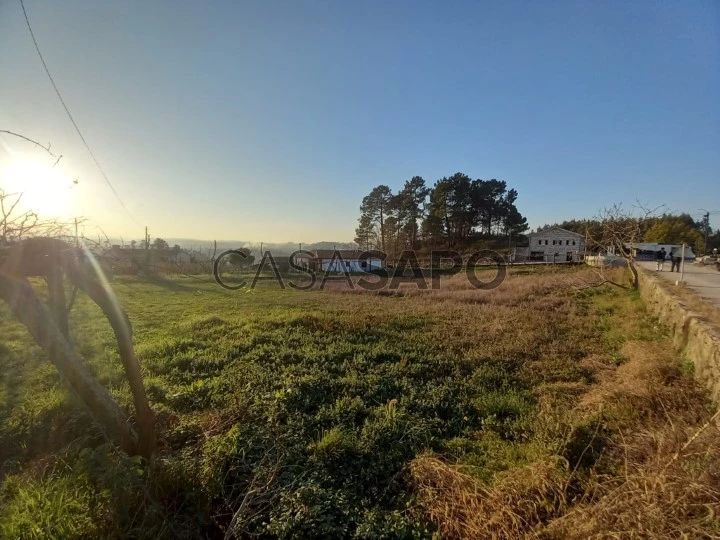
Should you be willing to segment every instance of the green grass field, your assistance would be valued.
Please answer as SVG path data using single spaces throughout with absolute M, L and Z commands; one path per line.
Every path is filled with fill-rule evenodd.
M 471 506 L 453 498 L 425 466 L 432 460 L 448 474 L 458 470 L 481 490 L 502 487 L 511 474 L 553 461 L 548 478 L 562 478 L 562 495 L 541 494 L 546 508 L 527 515 L 518 509 L 527 531 L 550 525 L 571 507 L 593 502 L 587 487 L 601 477 L 622 477 L 617 445 L 622 438 L 656 425 L 657 402 L 639 400 L 633 390 L 619 396 L 605 392 L 609 379 L 631 361 L 628 344 L 664 344 L 665 330 L 646 314 L 637 293 L 608 288 L 576 292 L 572 285 L 589 270 L 536 268 L 513 271 L 498 290 L 480 291 L 469 288 L 459 276 L 444 278 L 440 291 L 350 292 L 337 285 L 322 291 L 281 290 L 270 281 L 251 291 L 226 291 L 207 279 L 171 278 L 148 281 L 132 277 L 116 277 L 112 284 L 134 327 L 136 352 L 143 367 L 146 387 L 158 420 L 159 449 L 152 463 L 125 456 L 109 443 L 86 411 L 65 389 L 56 371 L 3 304 L 0 314 L 0 537 L 55 538 L 115 537 L 171 538 L 221 537 L 230 525 L 244 536 L 295 538 L 419 538 L 463 536 L 452 527 Z M 77 347 L 104 385 L 130 410 L 130 396 L 108 323 L 87 299 L 79 295 L 70 320 Z M 702 425 L 710 409 L 676 357 L 665 359 L 672 373 L 656 388 L 694 401 L 692 407 L 667 399 L 668 415 L 685 426 Z

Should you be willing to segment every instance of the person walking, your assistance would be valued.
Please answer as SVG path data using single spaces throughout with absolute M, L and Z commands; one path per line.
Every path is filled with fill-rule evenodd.
M 663 271 L 664 267 L 664 263 L 666 256 L 666 252 L 664 246 L 663 248 L 655 253 L 656 265 L 656 271 Z
M 671 248 L 671 262 L 672 260 L 671 272 L 680 272 L 680 269 L 682 258 L 681 254 L 682 248 Z

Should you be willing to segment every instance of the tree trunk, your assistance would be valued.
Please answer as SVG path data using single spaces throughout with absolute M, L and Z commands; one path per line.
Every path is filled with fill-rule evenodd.
M 381 240 L 381 250 L 386 253 L 385 238 L 384 216 L 383 211 L 381 206 L 379 213 L 380 230 Z
M 40 301 L 26 278 L 18 278 L 0 272 L 0 297 L 6 301 L 19 321 L 25 325 L 30 333 L 71 387 L 106 431 L 110 437 L 118 441 L 123 449 L 133 455 L 136 450 L 136 436 L 131 428 L 125 413 L 93 376 L 58 328 L 53 317 Z

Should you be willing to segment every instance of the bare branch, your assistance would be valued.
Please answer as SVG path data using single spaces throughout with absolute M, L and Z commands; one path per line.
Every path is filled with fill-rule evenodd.
M 607 254 L 624 260 L 633 277 L 633 289 L 638 287 L 638 277 L 634 262 L 635 245 L 642 240 L 644 223 L 662 209 L 663 205 L 653 208 L 637 200 L 631 210 L 627 212 L 621 204 L 615 204 L 609 208 L 605 208 L 596 219 L 598 226 L 595 230 L 588 229 L 588 235 L 586 243 L 590 251 L 599 255 Z M 609 281 L 602 276 L 601 284 Z
M 57 155 L 51 151 L 49 142 L 47 146 L 44 146 L 40 143 L 23 135 L 7 130 L 0 130 L 0 133 L 5 133 L 17 137 L 33 144 L 47 152 L 51 156 L 56 159 L 53 165 L 54 168 L 63 156 L 61 155 Z
M 628 287 L 611 280 L 605 279 L 598 283 L 590 284 L 582 286 L 575 287 L 575 291 L 581 291 L 593 288 L 597 288 L 602 286 L 608 284 L 624 289 L 628 290 Z

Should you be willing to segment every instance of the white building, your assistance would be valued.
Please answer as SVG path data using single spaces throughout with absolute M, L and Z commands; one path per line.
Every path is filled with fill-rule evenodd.
M 316 250 L 312 252 L 314 257 L 311 262 L 311 267 L 317 271 L 342 272 L 367 272 L 385 267 L 385 255 L 381 252 L 373 250 L 368 251 L 356 250 Z
M 575 262 L 582 261 L 585 250 L 585 240 L 583 235 L 558 227 L 551 227 L 528 235 L 529 241 L 528 246 L 514 248 L 513 260 L 517 262 L 528 260 L 532 261 L 555 262 Z

